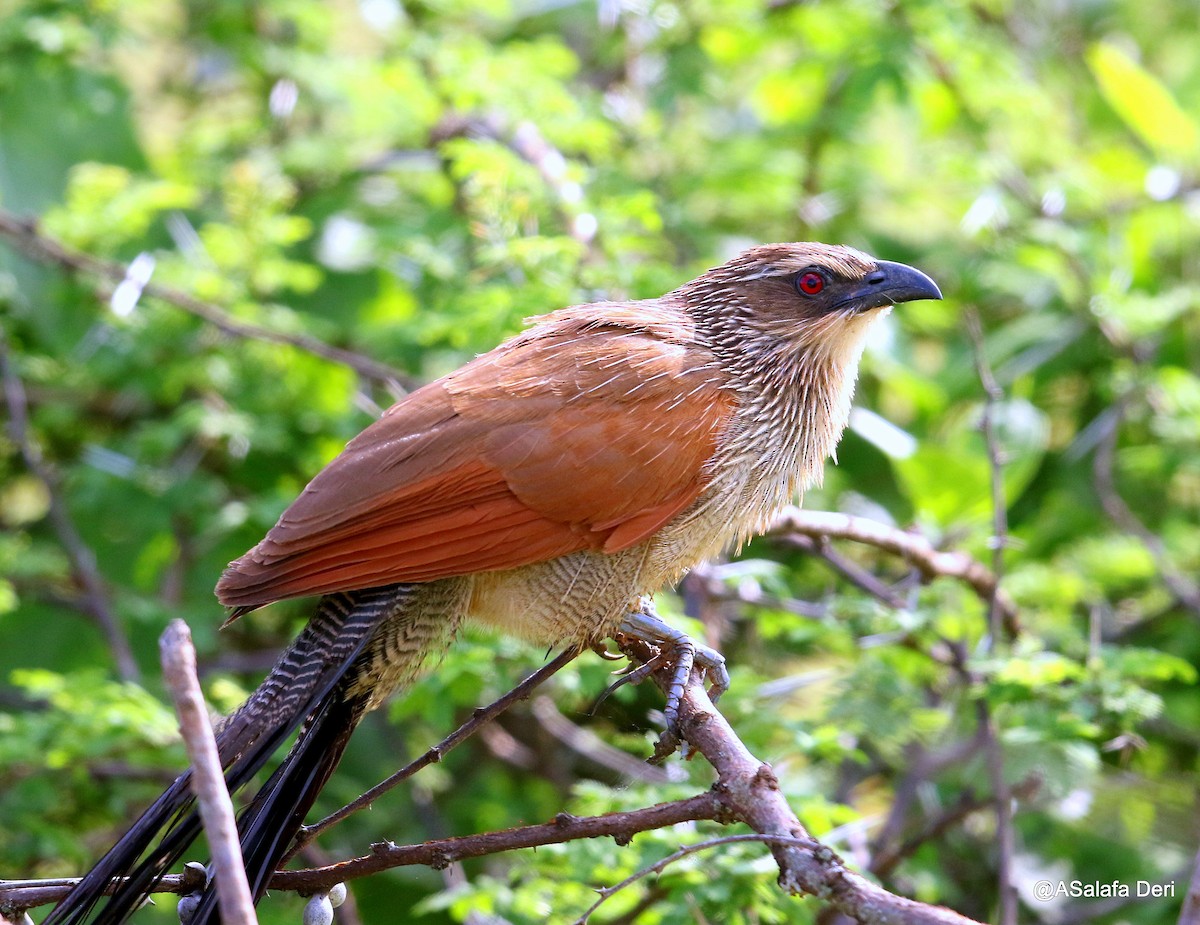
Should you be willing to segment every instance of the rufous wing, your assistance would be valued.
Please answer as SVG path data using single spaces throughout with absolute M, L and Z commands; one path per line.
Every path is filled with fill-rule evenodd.
M 711 355 L 677 327 L 649 327 L 582 317 L 576 309 L 549 321 L 401 400 L 356 438 L 308 486 L 258 545 L 230 565 L 217 586 L 217 598 L 240 613 L 279 599 L 406 581 L 428 581 L 467 573 L 514 568 L 589 548 L 615 552 L 647 539 L 696 498 L 708 481 L 707 467 L 732 411 L 734 399 Z

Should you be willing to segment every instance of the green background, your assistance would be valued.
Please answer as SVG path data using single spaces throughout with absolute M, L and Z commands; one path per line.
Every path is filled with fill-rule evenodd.
M 902 432 L 861 415 L 808 507 L 865 514 L 992 563 L 994 529 L 989 454 L 979 427 L 986 401 L 967 320 L 977 317 L 1000 394 L 993 406 L 1007 518 L 1002 584 L 1019 605 L 1024 632 L 1015 642 L 988 641 L 985 603 L 954 579 L 921 584 L 899 558 L 841 543 L 836 555 L 890 584 L 906 606 L 884 606 L 818 557 L 760 540 L 683 598 L 660 594 L 661 610 L 726 651 L 735 683 L 723 707 L 754 752 L 774 765 L 803 822 L 860 869 L 903 845 L 901 859 L 877 875 L 887 888 L 988 920 L 996 914 L 997 835 L 985 759 L 975 740 L 982 703 L 999 731 L 1007 782 L 1017 790 L 1013 866 L 1024 921 L 1174 922 L 1196 843 L 1200 526 L 1200 66 L 1195 9 L 1173 0 L 898 2 L 355 2 L 114 0 L 85 3 L 0 1 L 0 206 L 76 250 L 116 261 L 152 254 L 155 278 L 266 329 L 312 335 L 394 366 L 405 385 L 438 376 L 517 330 L 523 317 L 584 300 L 656 296 L 754 242 L 809 239 L 845 243 L 921 267 L 940 282 L 947 300 L 900 307 L 868 347 L 856 402 Z M 155 638 L 173 615 L 192 625 L 211 702 L 228 710 L 251 688 L 308 613 L 303 602 L 269 608 L 223 632 L 211 589 L 224 564 L 255 543 L 308 478 L 395 396 L 395 390 L 297 348 L 230 335 L 158 298 L 114 313 L 111 281 L 26 259 L 0 246 L 0 318 L 10 365 L 28 393 L 29 433 L 87 550 L 141 675 L 122 678 L 49 513 L 51 494 L 10 432 L 0 438 L 0 877 L 51 877 L 78 873 L 183 763 L 157 673 Z M 320 841 L 329 859 L 365 853 L 371 840 L 410 841 L 647 804 L 707 787 L 712 773 L 701 760 L 671 763 L 679 783 L 641 782 L 557 741 L 526 707 Z M 469 863 L 463 875 L 412 868 L 353 884 L 361 921 L 461 922 L 486 913 L 514 923 L 572 921 L 604 886 L 719 827 L 704 825 L 638 836 L 629 847 L 591 841 Z M 366 722 L 318 807 L 329 810 L 364 790 L 538 664 L 544 653 L 475 635 L 409 696 Z M 781 896 L 763 848 L 737 844 L 694 855 L 609 901 L 597 922 L 813 922 L 820 904 Z M 588 654 L 545 689 L 565 717 L 635 757 L 650 752 L 658 692 L 626 688 L 590 716 L 611 666 Z M 1073 899 L 1054 909 L 1029 894 L 1036 879 L 1176 883 L 1175 898 L 1100 910 Z M 301 901 L 281 894 L 261 904 L 263 922 L 297 921 Z M 170 898 L 143 920 L 172 921 Z

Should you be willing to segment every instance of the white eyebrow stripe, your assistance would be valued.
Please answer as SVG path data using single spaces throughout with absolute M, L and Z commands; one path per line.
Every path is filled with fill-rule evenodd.
M 777 267 L 768 267 L 756 273 L 747 275 L 738 275 L 739 281 L 752 281 L 774 276 L 785 275 L 786 271 L 782 271 Z

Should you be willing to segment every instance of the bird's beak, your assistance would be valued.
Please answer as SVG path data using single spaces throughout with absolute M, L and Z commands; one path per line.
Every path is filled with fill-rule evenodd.
M 876 268 L 867 275 L 856 288 L 839 301 L 837 307 L 850 307 L 862 311 L 902 302 L 921 300 L 942 300 L 942 294 L 935 282 L 921 271 L 904 264 L 882 260 L 877 262 Z

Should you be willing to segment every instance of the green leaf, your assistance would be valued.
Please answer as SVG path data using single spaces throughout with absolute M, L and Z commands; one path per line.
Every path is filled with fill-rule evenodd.
M 1130 129 L 1157 154 L 1168 159 L 1195 161 L 1200 159 L 1200 125 L 1186 113 L 1166 86 L 1121 49 L 1109 42 L 1098 42 L 1088 50 L 1087 61 L 1104 97 Z
M 892 461 L 899 479 L 920 518 L 945 526 L 966 521 L 979 521 L 987 517 L 991 509 L 990 481 L 991 474 L 986 455 L 968 450 L 966 441 L 958 441 L 953 447 L 931 442 L 924 443 L 909 458 Z

